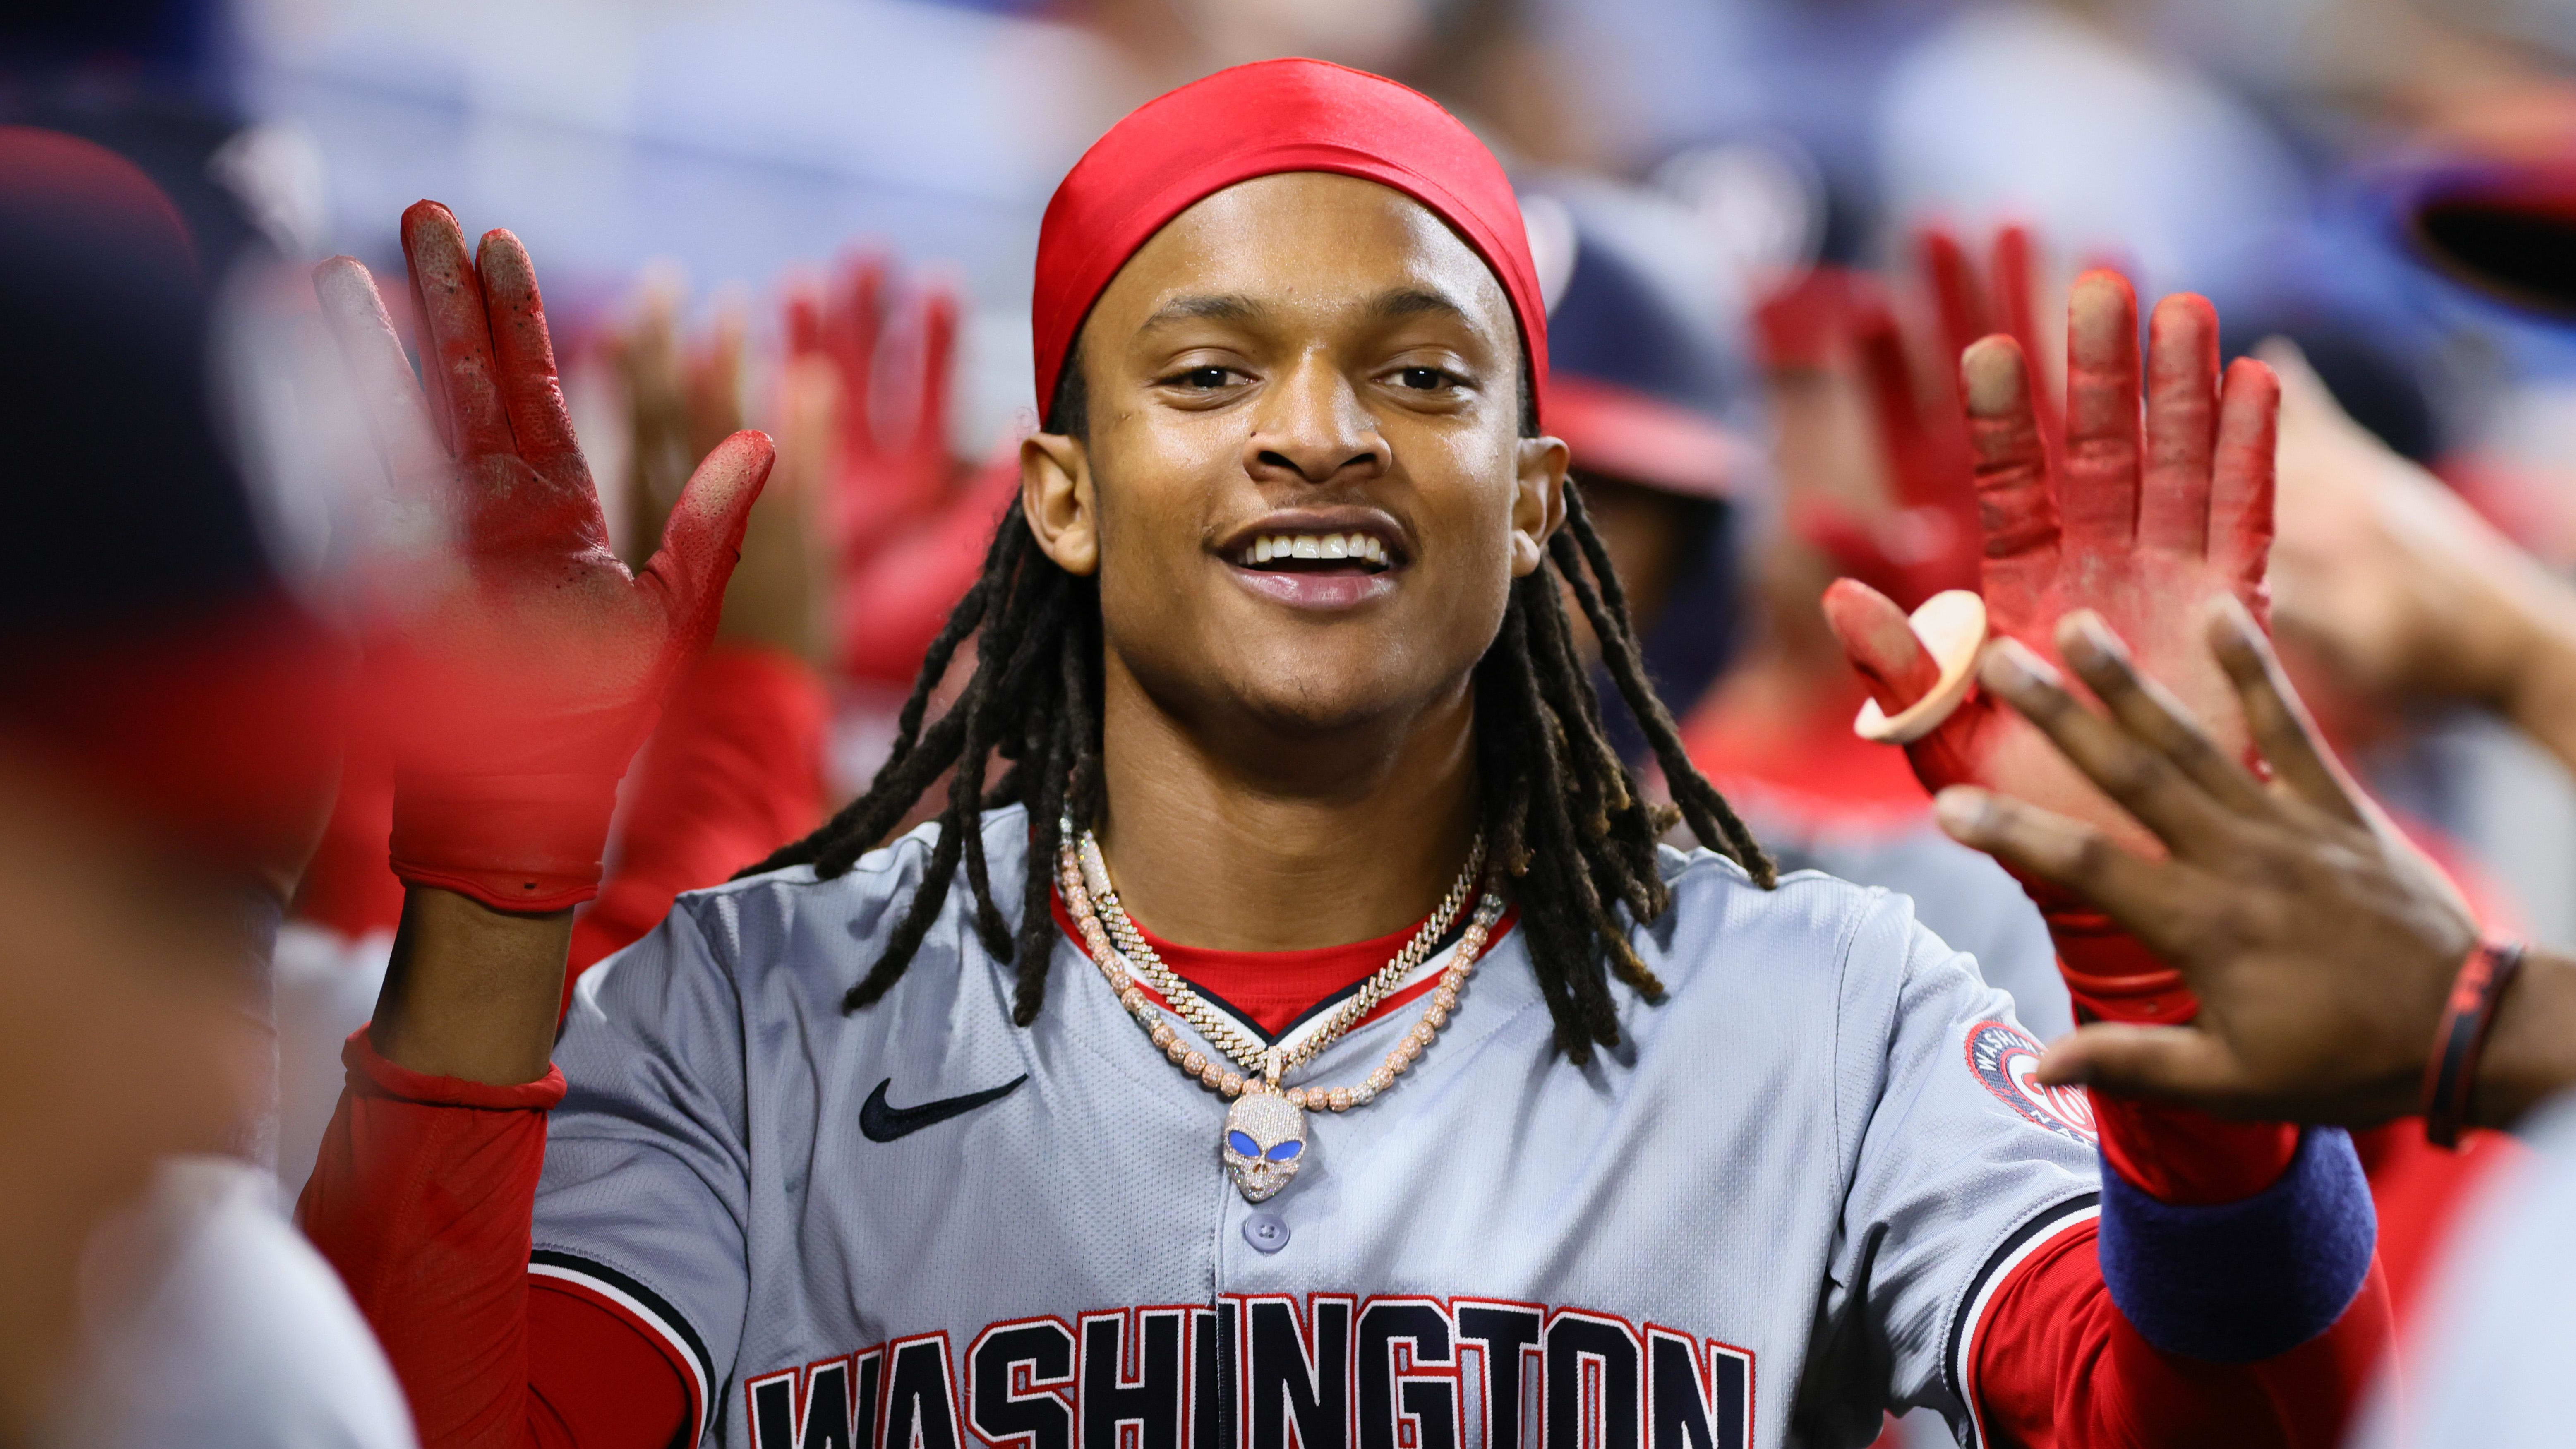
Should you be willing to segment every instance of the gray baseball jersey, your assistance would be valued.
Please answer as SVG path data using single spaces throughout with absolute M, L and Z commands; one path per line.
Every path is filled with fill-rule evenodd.
M 1304 1168 L 1278 1197 L 1248 1205 L 1219 1166 L 1223 1102 L 1163 1060 L 1078 949 L 1059 940 L 1044 1014 L 1031 1029 L 1009 1022 L 1013 973 L 977 946 L 962 881 L 895 990 L 855 1014 L 840 1005 L 912 898 L 933 839 L 927 826 L 828 882 L 800 867 L 685 896 L 655 933 L 584 977 L 556 1055 L 570 1089 L 551 1121 L 531 1271 L 593 1293 L 665 1339 L 692 1368 L 702 1432 L 741 1449 L 1463 1449 L 1711 1449 L 1867 1442 L 1884 1407 L 1933 1406 L 1973 1442 L 1973 1353 L 1981 1310 L 2010 1264 L 2093 1213 L 2099 1171 L 2081 1101 L 2030 1084 L 2034 1045 L 1972 963 L 1917 926 L 1905 898 L 1805 873 L 1766 893 L 1718 856 L 1664 852 L 1675 907 L 1634 940 L 1668 991 L 1659 1004 L 1619 991 L 1622 1044 L 1577 1068 L 1552 1049 L 1552 1023 L 1516 931 L 1489 950 L 1446 1029 L 1410 1073 L 1364 1109 L 1311 1115 Z M 1416 1016 L 1399 1003 L 1322 1052 L 1304 1080 L 1358 1081 Z M 1028 833 L 1017 809 L 984 818 L 996 893 L 1016 900 Z

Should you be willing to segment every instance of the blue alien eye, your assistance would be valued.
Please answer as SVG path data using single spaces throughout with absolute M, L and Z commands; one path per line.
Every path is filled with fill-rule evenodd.
M 1256 1159 L 1262 1157 L 1262 1151 L 1258 1143 L 1244 1132 L 1237 1130 L 1228 1132 L 1228 1142 L 1231 1149 L 1241 1156 Z
M 1298 1157 L 1302 1151 L 1303 1145 L 1302 1141 L 1291 1140 L 1272 1145 L 1267 1154 L 1267 1159 L 1274 1162 L 1283 1162 L 1292 1160 Z

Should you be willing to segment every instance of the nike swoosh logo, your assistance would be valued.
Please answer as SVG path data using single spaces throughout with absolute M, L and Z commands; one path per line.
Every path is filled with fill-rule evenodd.
M 881 1081 L 863 1103 L 859 1116 L 860 1131 L 869 1140 L 885 1144 L 1004 1098 L 1028 1081 L 1026 1073 L 998 1087 L 907 1107 L 892 1107 L 886 1100 L 891 1078 Z

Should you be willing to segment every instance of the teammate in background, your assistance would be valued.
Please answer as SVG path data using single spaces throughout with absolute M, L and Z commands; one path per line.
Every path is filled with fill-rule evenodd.
M 0 540 L 0 969 L 0 1432 L 7 1445 L 403 1448 L 415 1441 L 394 1377 L 344 1289 L 282 1215 L 266 1174 L 246 1160 L 250 1125 L 267 1109 L 267 940 L 326 804 L 345 664 L 335 643 L 292 601 L 263 547 L 251 501 L 225 452 L 205 369 L 211 341 L 201 255 L 171 199 L 124 156 L 57 131 L 0 126 L 0 489 L 11 523 Z
M 897 753 L 867 797 L 741 882 L 685 899 L 653 935 L 586 977 L 556 1041 L 569 905 L 592 885 L 610 781 L 710 624 L 701 622 L 766 457 L 739 435 L 703 464 L 641 582 L 600 555 L 524 252 L 499 231 L 473 261 L 443 208 L 408 213 L 405 247 L 429 316 L 432 393 L 382 423 L 409 486 L 455 491 L 480 568 L 413 647 L 490 686 L 411 748 L 394 834 L 406 920 L 377 1020 L 349 1044 L 352 1081 L 304 1215 L 386 1336 L 432 1443 L 964 1445 L 1253 1444 L 1726 1446 L 1867 1440 L 1886 1405 L 1933 1405 L 1977 1443 L 2331 1443 L 2385 1327 L 2359 1171 L 2341 1134 L 2146 1112 L 2109 1114 L 2103 1146 L 2021 1070 L 2037 1050 L 1999 995 L 1889 897 L 1813 875 L 1783 880 L 1682 753 L 1547 418 L 1547 331 L 1513 193 L 1481 144 L 1423 98 L 1372 76 L 1287 60 L 1229 70 L 1146 106 L 1099 141 L 1059 188 L 1040 241 L 1035 352 L 1049 430 L 1023 445 L 1021 498 L 924 669 Z M 1987 582 L 2008 631 L 2105 586 L 2160 644 L 2202 591 L 2248 588 L 2269 533 L 2270 379 L 2249 365 L 2218 394 L 2214 319 L 2192 298 L 2159 309 L 2149 447 L 2139 444 L 2135 304 L 2114 278 L 2078 289 L 2076 472 L 2042 459 L 2017 351 L 1972 353 L 1968 400 L 1993 501 Z M 1681 855 L 1604 738 L 1561 602 L 1570 589 L 1704 851 Z M 2183 1012 L 2189 997 L 2127 938 L 2060 911 L 2060 950 L 2096 1010 Z M 1921 738 L 1956 778 L 2036 790 L 2045 750 L 1973 701 Z M 400 402 L 405 366 L 359 268 L 338 262 L 321 279 L 359 371 Z M 1911 725 L 1935 713 L 1901 612 L 1856 596 L 1851 637 Z M 969 630 L 981 646 L 959 701 L 934 723 L 920 709 Z M 2143 580 L 2110 565 L 2141 507 L 2158 550 L 2174 570 Z M 940 821 L 880 850 L 882 832 L 944 776 Z

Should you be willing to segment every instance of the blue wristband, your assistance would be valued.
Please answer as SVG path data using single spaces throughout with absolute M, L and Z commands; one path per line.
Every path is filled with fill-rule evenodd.
M 2212 1206 L 2176 1206 L 2156 1200 L 2105 1163 L 2098 1249 L 2101 1272 L 2114 1303 L 2150 1345 L 2170 1354 L 2219 1363 L 2246 1363 L 2274 1357 L 2330 1329 L 2361 1289 L 2374 1257 L 2376 1212 L 2351 1139 L 2339 1128 L 2304 1129 L 2291 1162 L 2277 1183 L 2249 1199 Z

